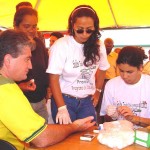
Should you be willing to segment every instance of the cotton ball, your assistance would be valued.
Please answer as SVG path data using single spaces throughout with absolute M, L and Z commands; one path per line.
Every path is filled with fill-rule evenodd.
M 129 145 L 133 144 L 134 140 L 134 135 L 133 124 L 128 121 L 124 120 L 120 121 L 118 121 L 108 122 L 103 124 L 104 128 L 105 129 L 101 130 L 98 136 L 98 139 L 100 143 L 106 145 L 111 148 L 116 149 L 121 149 Z
M 98 141 L 101 141 L 103 137 L 103 133 L 99 133 L 99 135 L 97 137 Z

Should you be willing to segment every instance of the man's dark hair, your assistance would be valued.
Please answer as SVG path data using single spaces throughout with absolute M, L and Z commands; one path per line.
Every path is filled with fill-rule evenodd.
M 50 35 L 50 37 L 53 36 L 57 37 L 58 39 L 64 36 L 61 32 L 52 32 Z
M 21 2 L 17 4 L 16 7 L 16 11 L 17 11 L 21 8 L 28 7 L 32 8 L 32 4 L 29 2 Z
M 5 30 L 7 31 L 3 31 L 0 35 L 0 69 L 3 65 L 4 57 L 6 54 L 10 54 L 12 57 L 16 58 L 22 53 L 22 49 L 24 46 L 28 46 L 32 49 L 34 45 L 33 41 L 23 32 L 19 31 L 11 30 Z

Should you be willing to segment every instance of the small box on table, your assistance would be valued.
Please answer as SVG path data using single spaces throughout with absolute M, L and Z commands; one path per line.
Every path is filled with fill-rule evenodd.
M 134 140 L 135 143 L 143 146 L 146 147 L 150 148 L 150 128 L 149 127 L 147 128 L 140 128 L 135 131 L 135 142 Z

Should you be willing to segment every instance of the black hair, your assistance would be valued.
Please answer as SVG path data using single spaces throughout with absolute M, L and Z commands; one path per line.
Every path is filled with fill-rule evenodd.
M 74 36 L 74 33 L 73 26 L 77 19 L 78 18 L 85 16 L 87 17 L 91 17 L 93 19 L 94 23 L 95 30 L 94 31 L 89 38 L 84 44 L 83 51 L 85 57 L 84 64 L 86 66 L 92 65 L 93 64 L 97 62 L 100 58 L 99 50 L 100 46 L 98 42 L 101 35 L 99 31 L 99 19 L 96 12 L 95 11 L 91 6 L 87 5 L 79 5 L 73 10 L 69 17 L 68 22 L 68 32 L 69 34 Z M 89 63 L 90 61 L 90 65 Z
M 14 26 L 20 26 L 18 25 L 22 22 L 25 15 L 33 15 L 37 17 L 38 20 L 38 14 L 36 10 L 31 8 L 21 8 L 23 9 L 19 9 L 18 12 L 17 10 L 14 16 Z
M 17 12 L 20 8 L 21 7 L 22 9 L 22 6 L 27 7 L 31 7 L 32 9 L 32 4 L 29 2 L 23 1 L 25 2 L 21 2 L 16 5 L 16 10 Z
M 117 59 L 116 63 L 119 64 L 127 64 L 134 67 L 140 68 L 141 65 L 143 65 L 143 60 L 147 58 L 147 55 L 146 55 L 144 50 L 140 47 L 134 46 L 125 46 L 127 47 L 123 47 L 120 52 Z
M 4 57 L 6 54 L 10 54 L 12 57 L 16 58 L 22 53 L 22 49 L 24 46 L 28 46 L 32 49 L 33 49 L 35 45 L 33 44 L 35 44 L 24 32 L 13 30 L 5 30 L 7 31 L 3 31 L 0 35 L 0 69 L 3 65 Z
M 61 32 L 52 32 L 50 35 L 50 37 L 53 36 L 57 37 L 58 39 L 64 36 Z

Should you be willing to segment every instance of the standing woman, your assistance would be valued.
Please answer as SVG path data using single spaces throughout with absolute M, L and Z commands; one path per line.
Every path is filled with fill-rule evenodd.
M 51 53 L 49 61 L 49 65 L 47 71 L 50 75 L 50 81 L 52 93 L 53 94 L 51 102 L 52 111 L 52 115 L 54 122 L 62 124 L 67 124 L 77 119 L 83 118 L 89 116 L 93 116 L 96 121 L 96 115 L 95 108 L 98 102 L 99 98 L 105 75 L 105 71 L 109 68 L 109 64 L 107 60 L 106 50 L 104 44 L 99 40 L 100 36 L 99 27 L 99 20 L 97 15 L 95 11 L 91 6 L 85 5 L 80 5 L 74 9 L 70 15 L 68 22 L 68 31 L 69 35 L 57 40 L 54 44 L 51 49 Z
M 48 53 L 44 44 L 37 36 L 36 38 L 37 33 L 38 15 L 37 11 L 31 8 L 30 8 L 24 7 L 26 8 L 21 8 L 18 10 L 16 12 L 14 16 L 14 28 L 16 31 L 20 31 L 24 32 L 34 41 L 36 46 L 35 47 L 32 51 L 31 64 L 32 62 L 32 69 L 30 69 L 27 75 L 27 79 L 19 82 L 17 82 L 19 86 L 22 90 L 25 95 L 26 96 L 35 112 L 44 118 L 45 118 L 46 122 L 48 121 L 48 114 L 46 106 L 46 99 L 48 88 L 49 77 L 46 72 L 48 61 Z

